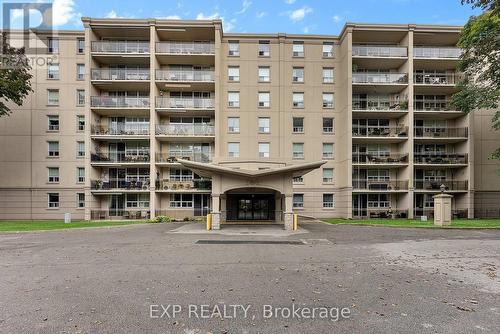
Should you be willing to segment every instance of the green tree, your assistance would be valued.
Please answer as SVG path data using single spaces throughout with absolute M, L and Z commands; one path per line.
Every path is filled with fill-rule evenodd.
M 8 102 L 12 102 L 19 106 L 21 105 L 28 94 L 33 91 L 31 87 L 31 81 L 32 75 L 30 72 L 31 68 L 27 59 L 24 48 L 15 48 L 10 46 L 7 42 L 5 34 L 2 34 L 2 47 L 0 55 L 0 116 L 9 115 L 11 111 L 7 104 Z
M 495 111 L 492 121 L 492 125 L 495 130 L 500 130 L 500 112 L 499 108 L 500 100 L 500 18 L 499 14 L 500 6 L 500 0 L 462 0 L 462 3 L 472 4 L 474 8 L 478 7 L 487 10 L 478 16 L 472 16 L 463 28 L 459 38 L 458 45 L 464 51 L 457 69 L 464 73 L 465 77 L 459 85 L 461 90 L 452 96 L 452 102 L 458 109 L 468 113 L 478 109 L 491 109 Z M 500 147 L 492 154 L 492 158 L 500 159 Z

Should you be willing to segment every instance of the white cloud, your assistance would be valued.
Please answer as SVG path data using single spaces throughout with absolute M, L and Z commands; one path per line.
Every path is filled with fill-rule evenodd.
M 115 19 L 113 18 L 118 18 L 118 17 L 117 13 L 113 10 L 112 10 L 104 16 L 106 17 L 104 18 L 110 18 Z
M 303 33 L 308 34 L 310 32 L 310 28 L 306 26 L 306 27 L 303 28 Z
M 256 16 L 258 19 L 262 18 L 267 15 L 267 12 L 258 12 L 257 11 Z
M 294 3 L 295 3 L 296 0 L 285 0 L 285 3 L 290 5 Z
M 218 19 L 222 20 L 223 24 L 223 27 L 224 31 L 228 32 L 233 30 L 235 26 L 237 20 L 234 18 L 230 20 L 226 21 L 223 16 L 222 16 L 217 12 L 214 13 L 210 15 L 205 15 L 205 14 L 201 12 L 196 16 L 196 20 L 213 20 Z
M 53 25 L 57 27 L 57 26 L 61 26 L 71 22 L 78 24 L 80 23 L 81 14 L 77 12 L 75 8 L 75 4 L 74 0 L 53 0 L 53 10 L 52 14 L 53 18 Z
M 312 8 L 305 6 L 304 7 L 297 9 L 293 11 L 289 12 L 289 19 L 293 21 L 293 22 L 297 22 L 303 20 L 307 14 L 311 13 L 313 11 Z
M 334 15 L 333 17 L 333 21 L 336 22 L 340 22 L 342 21 L 342 17 L 341 17 L 338 15 Z
M 180 20 L 181 18 L 180 16 L 176 15 L 169 15 L 165 17 L 161 17 L 164 19 L 171 20 Z
M 250 6 L 251 6 L 252 2 L 253 1 L 247 0 L 243 0 L 242 7 L 243 8 L 239 11 L 235 13 L 238 15 L 245 13 Z
M 205 14 L 201 12 L 196 16 L 196 20 L 208 20 L 221 19 L 220 14 L 217 12 L 216 12 L 211 15 L 205 15 Z

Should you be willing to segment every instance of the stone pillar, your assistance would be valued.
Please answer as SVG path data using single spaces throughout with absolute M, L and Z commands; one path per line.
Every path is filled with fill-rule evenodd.
M 447 226 L 451 225 L 451 203 L 453 196 L 448 194 L 440 194 L 433 196 L 434 200 L 434 225 L 441 226 Z
M 219 230 L 220 228 L 221 213 L 220 212 L 220 199 L 219 195 L 216 195 L 212 194 L 212 213 L 211 211 L 212 217 L 212 229 L 215 230 Z
M 293 195 L 289 194 L 287 194 L 286 196 L 285 194 L 285 199 L 284 218 L 284 222 L 285 230 L 293 230 Z

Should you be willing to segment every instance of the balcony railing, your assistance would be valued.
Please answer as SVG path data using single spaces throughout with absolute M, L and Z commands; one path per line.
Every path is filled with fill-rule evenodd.
M 156 153 L 156 162 L 163 163 L 175 163 L 177 159 L 189 160 L 197 162 L 212 162 L 213 157 L 212 153 L 206 153 L 187 151 L 171 151 L 168 153 Z
M 367 153 L 353 153 L 352 157 L 353 163 L 364 164 L 408 164 L 408 154 L 379 154 L 379 155 Z
M 433 152 L 419 153 L 417 151 L 414 155 L 414 163 L 417 164 L 468 164 L 468 154 L 461 154 L 447 153 Z
M 156 185 L 157 190 L 188 190 L 192 189 L 197 190 L 212 190 L 212 181 L 209 179 L 196 179 L 186 180 L 182 181 L 169 179 L 165 179 L 157 180 Z
M 140 176 L 136 178 L 130 179 L 131 178 L 123 179 L 117 179 L 105 180 L 103 179 L 91 180 L 91 189 L 96 190 L 111 190 L 115 189 L 132 190 L 149 190 L 150 181 L 149 179 L 149 175 L 143 175 L 145 176 Z
M 354 126 L 353 124 L 352 133 L 352 137 L 406 137 L 408 134 L 408 127 L 404 126 L 402 127 L 380 126 L 374 127 Z
M 420 73 L 414 73 L 414 84 L 419 85 L 456 85 L 463 77 L 463 75 L 456 73 L 431 74 Z
M 357 180 L 352 180 L 353 188 L 356 189 L 366 190 L 385 191 L 404 190 L 408 190 L 408 180 L 375 180 L 359 179 L 355 179 Z
M 463 53 L 462 49 L 454 47 L 414 47 L 414 58 L 439 58 L 458 59 L 461 55 Z
M 427 208 L 417 207 L 415 208 L 414 209 L 414 216 L 418 217 L 423 216 L 427 216 L 431 218 L 435 217 L 434 216 L 434 208 Z M 467 218 L 468 216 L 468 209 L 452 209 L 451 211 L 453 220 L 454 219 Z
M 426 180 L 414 180 L 414 185 L 416 189 L 423 190 L 427 190 L 439 192 L 441 191 L 441 185 L 445 185 L 446 191 L 453 190 L 464 190 L 462 191 L 468 190 L 468 180 L 462 181 L 448 180 L 436 180 L 432 181 Z
M 91 130 L 92 135 L 149 135 L 149 124 L 129 124 L 125 123 L 123 124 L 119 124 L 110 126 L 104 125 L 92 125 Z
M 213 109 L 215 105 L 214 99 L 210 98 L 185 98 L 163 97 L 156 97 L 156 108 L 177 108 L 181 109 L 185 108 L 194 109 Z
M 150 104 L 150 97 L 124 97 L 102 96 L 91 96 L 91 107 L 102 108 L 149 108 Z
M 120 219 L 147 219 L 150 217 L 150 213 L 149 209 L 145 208 L 146 209 L 120 209 L 98 210 L 91 210 L 91 220 L 99 220 Z
M 156 80 L 163 81 L 188 82 L 214 82 L 215 78 L 214 77 L 214 70 L 156 70 Z
M 214 126 L 209 124 L 170 124 L 168 125 L 157 125 L 156 130 L 156 135 L 163 135 L 186 136 L 213 136 L 215 132 L 214 130 Z
M 124 152 L 117 152 L 115 153 L 91 153 L 91 162 L 101 162 L 105 163 L 109 162 L 114 163 L 144 163 L 150 161 L 149 151 L 141 155 L 131 155 Z
M 91 45 L 91 51 L 95 53 L 143 53 L 141 54 L 149 53 L 149 41 L 93 41 Z
M 456 110 L 452 105 L 450 101 L 448 100 L 415 100 L 414 103 L 414 110 L 417 111 L 452 111 Z
M 156 42 L 156 52 L 164 54 L 185 55 L 215 55 L 215 47 L 214 43 L 206 42 L 190 42 L 174 41 L 169 42 Z
M 425 127 L 414 127 L 414 131 L 415 137 L 422 138 L 468 138 L 468 128 L 453 128 L 449 127 L 439 128 L 431 127 L 433 128 Z
M 355 56 L 362 57 L 408 57 L 407 47 L 391 46 L 369 46 L 353 45 L 352 50 L 352 56 L 357 57 Z
M 366 72 L 356 72 L 352 74 L 352 83 L 373 84 L 408 84 L 408 75 L 405 73 L 380 73 L 376 72 L 372 73 Z
M 126 80 L 135 81 L 145 81 L 150 79 L 150 71 L 148 68 L 140 69 L 136 68 L 136 69 L 130 68 L 132 69 L 91 69 L 91 80 L 119 80 L 128 81 Z
M 405 209 L 389 210 L 389 207 L 385 208 L 353 208 L 353 217 L 365 217 L 374 219 L 381 218 L 408 218 L 408 210 Z
M 407 111 L 408 109 L 408 101 L 398 100 L 393 100 L 379 99 L 381 100 L 373 99 L 357 99 L 353 98 L 352 103 L 353 107 L 352 108 L 353 110 L 376 111 L 400 111 L 398 110 Z

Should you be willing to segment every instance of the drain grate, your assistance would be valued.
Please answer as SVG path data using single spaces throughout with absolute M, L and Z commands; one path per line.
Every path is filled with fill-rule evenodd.
M 284 241 L 262 240 L 198 240 L 197 239 L 196 244 L 254 244 L 271 245 L 275 244 L 282 245 L 301 245 L 305 244 L 301 241 Z

